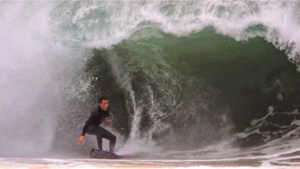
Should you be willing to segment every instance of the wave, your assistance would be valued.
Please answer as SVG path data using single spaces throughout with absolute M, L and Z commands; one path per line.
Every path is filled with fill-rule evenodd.
M 300 42 L 299 23 L 300 17 L 298 11 L 300 4 L 296 1 L 240 1 L 236 0 L 224 1 L 214 1 L 203 0 L 199 1 L 120 1 L 105 1 L 97 2 L 93 1 L 77 2 L 64 2 L 55 8 L 54 27 L 59 28 L 58 35 L 67 41 L 91 47 L 101 48 L 110 46 L 118 43 L 125 39 L 127 39 L 135 32 L 146 26 L 156 27 L 162 30 L 166 33 L 171 33 L 178 36 L 187 36 L 192 33 L 199 32 L 208 27 L 213 27 L 219 33 L 233 38 L 239 41 L 244 41 L 250 38 L 257 37 L 264 37 L 267 41 L 272 43 L 281 50 L 285 50 L 290 59 L 296 61 L 299 55 L 300 48 L 299 47 Z
M 194 75 L 189 76 L 194 70 L 185 70 L 192 67 L 193 60 L 189 61 L 178 57 L 165 58 L 162 53 L 162 44 L 170 44 L 175 39 L 174 35 L 180 38 L 190 38 L 198 42 L 199 34 L 205 32 L 209 26 L 220 35 L 224 35 L 239 41 L 249 41 L 255 37 L 261 37 L 270 42 L 277 48 L 284 51 L 290 60 L 298 63 L 300 49 L 299 14 L 298 9 L 300 5 L 297 1 L 207 1 L 201 1 L 83 1 L 35 2 L 2 2 L 0 16 L 1 25 L 0 34 L 1 45 L 4 50 L 0 51 L 2 57 L 1 66 L 1 86 L 6 90 L 2 93 L 1 106 L 1 123 L 5 126 L 0 132 L 13 131 L 10 135 L 5 137 L 1 143 L 6 148 L 3 153 L 7 156 L 8 147 L 14 146 L 17 154 L 21 152 L 38 151 L 45 146 L 47 151 L 51 149 L 54 143 L 63 147 L 67 142 L 60 142 L 63 137 L 67 140 L 76 136 L 75 132 L 70 132 L 65 138 L 66 130 L 70 131 L 81 128 L 80 124 L 85 116 L 82 112 L 92 107 L 93 100 L 101 93 L 116 90 L 110 95 L 121 96 L 124 101 L 114 102 L 121 107 L 115 109 L 125 112 L 126 116 L 117 128 L 127 130 L 124 135 L 129 134 L 130 139 L 138 139 L 155 140 L 157 144 L 170 143 L 169 148 L 192 148 L 218 141 L 231 133 L 232 127 L 230 119 L 231 113 L 226 106 L 217 106 L 221 99 L 217 97 L 220 91 L 210 84 L 207 79 Z M 96 65 L 88 65 L 93 58 L 102 58 L 103 64 L 95 61 Z M 36 141 L 30 142 L 31 136 L 22 133 L 38 134 Z M 109 72 L 110 74 L 101 78 L 95 74 Z M 186 111 L 184 104 L 188 105 L 189 116 L 184 116 Z M 94 94 L 89 93 L 101 85 L 101 91 L 97 90 Z M 22 145 L 18 142 L 9 142 L 18 139 L 26 144 Z M 214 61 L 201 64 L 209 63 L 209 67 L 214 67 Z M 216 48 L 211 48 L 204 52 L 212 52 Z M 181 142 L 187 142 L 187 145 L 177 145 Z M 93 53 L 92 48 L 96 48 L 100 50 Z M 200 58 L 207 55 L 202 54 L 195 57 Z M 190 57 L 190 52 L 182 55 Z M 216 60 L 224 61 L 221 56 Z M 179 70 L 182 64 L 185 69 Z M 18 113 L 12 115 L 11 110 Z M 176 58 L 180 64 L 175 64 Z M 85 69 L 91 69 L 86 74 Z M 155 39 L 160 43 L 154 44 Z M 17 129 L 24 128 L 25 132 Z M 178 46 L 186 44 L 180 42 Z M 213 116 L 208 112 L 214 112 Z M 220 126 L 226 126 L 220 130 Z M 204 141 L 200 142 L 201 137 Z

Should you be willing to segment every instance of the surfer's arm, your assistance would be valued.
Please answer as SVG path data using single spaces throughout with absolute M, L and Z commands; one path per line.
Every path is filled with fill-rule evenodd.
M 112 123 L 109 115 L 108 117 L 106 117 L 107 122 L 109 127 L 113 126 L 112 125 Z
M 92 112 L 90 116 L 88 119 L 85 123 L 82 130 L 82 134 L 80 135 L 84 136 L 86 132 L 88 126 L 92 121 L 95 116 L 94 112 L 93 114 Z

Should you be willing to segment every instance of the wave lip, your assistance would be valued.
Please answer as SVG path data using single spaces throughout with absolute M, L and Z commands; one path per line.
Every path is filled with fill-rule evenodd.
M 267 41 L 272 43 L 281 50 L 285 50 L 291 60 L 295 61 L 299 58 L 300 44 L 300 15 L 298 11 L 300 4 L 296 1 L 240 1 L 236 0 L 224 1 L 215 1 L 203 0 L 201 1 L 187 1 L 175 2 L 171 1 L 167 2 L 161 1 L 132 1 L 74 2 L 66 2 L 62 4 L 54 10 L 53 25 L 57 30 L 57 34 L 61 40 L 90 47 L 103 48 L 108 48 L 121 42 L 122 40 L 130 38 L 136 31 L 149 26 L 158 28 L 166 33 L 170 33 L 179 36 L 186 36 L 192 33 L 201 31 L 207 27 L 212 27 L 219 33 L 223 35 L 229 36 L 237 40 L 246 40 L 257 36 L 264 37 Z

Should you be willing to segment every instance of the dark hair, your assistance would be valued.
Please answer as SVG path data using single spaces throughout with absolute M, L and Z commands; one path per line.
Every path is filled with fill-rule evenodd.
M 108 97 L 105 95 L 101 96 L 99 99 L 99 103 L 102 103 L 103 100 L 108 100 Z

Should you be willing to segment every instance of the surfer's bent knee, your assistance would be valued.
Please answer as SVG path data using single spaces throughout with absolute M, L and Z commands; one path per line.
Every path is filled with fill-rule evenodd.
M 114 141 L 116 141 L 116 136 L 112 134 L 112 141 L 116 142 Z

